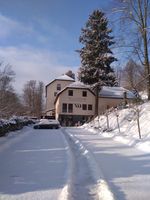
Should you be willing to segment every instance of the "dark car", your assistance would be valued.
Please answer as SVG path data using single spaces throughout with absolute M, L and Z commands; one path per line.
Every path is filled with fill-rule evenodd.
M 48 119 L 42 119 L 39 121 L 40 122 L 34 125 L 34 129 L 56 129 L 60 128 L 60 124 L 58 120 Z

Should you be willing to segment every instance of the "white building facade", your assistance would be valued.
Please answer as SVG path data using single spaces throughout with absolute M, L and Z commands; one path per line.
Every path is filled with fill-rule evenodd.
M 59 120 L 62 125 L 67 126 L 73 126 L 76 124 L 82 124 L 87 121 L 94 117 L 95 111 L 95 95 L 93 91 L 91 90 L 89 86 L 87 86 L 80 82 L 75 82 L 75 80 L 71 78 L 66 75 L 61 75 L 63 76 L 59 77 L 51 82 L 46 86 L 46 116 L 52 116 Z M 127 102 L 132 101 L 135 97 L 132 92 L 129 91 L 121 87 L 102 87 L 102 88 L 99 95 L 99 104 L 98 113 L 100 114 L 106 111 L 106 109 L 113 107 L 115 107 L 122 103 L 126 100 Z

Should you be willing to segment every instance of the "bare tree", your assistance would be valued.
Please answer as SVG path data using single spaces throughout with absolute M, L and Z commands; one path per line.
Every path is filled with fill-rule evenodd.
M 123 68 L 122 73 L 123 74 L 122 77 L 122 85 L 126 88 L 130 90 L 133 90 L 140 91 L 144 89 L 146 84 L 146 81 L 142 81 L 145 75 L 143 67 L 131 59 L 127 62 L 127 63 L 125 67 Z
M 0 117 L 3 118 L 8 118 L 12 116 L 13 115 L 19 115 L 19 116 L 24 114 L 24 108 L 18 95 L 14 92 L 10 91 L 6 91 L 4 95 L 3 94 L 3 98 L 0 99 L 1 103 L 0 104 Z
M 32 115 L 38 117 L 40 117 L 42 115 L 43 105 L 43 94 L 44 86 L 43 82 L 38 82 L 38 84 L 36 80 L 31 80 L 27 82 L 24 86 L 23 93 L 23 97 L 27 112 L 27 114 Z
M 124 46 L 129 48 L 129 47 L 133 49 L 133 51 L 138 57 L 140 61 L 144 67 L 145 73 L 145 79 L 147 79 L 147 84 L 148 100 L 150 100 L 150 72 L 149 55 L 149 51 L 150 33 L 150 0 L 118 0 L 119 3 L 120 1 L 120 7 L 118 6 L 114 11 L 121 13 L 123 14 L 119 16 L 129 25 L 127 26 L 126 27 L 124 23 L 124 33 L 127 28 L 130 32 L 130 34 L 126 35 L 127 40 L 130 41 L 130 44 L 125 43 Z M 134 30 L 134 37 L 131 37 L 131 34 L 132 30 Z M 131 43 L 131 38 L 133 39 L 134 38 Z
M 12 81 L 14 80 L 15 76 L 15 74 L 13 70 L 12 69 L 11 65 L 7 64 L 5 65 L 2 61 L 0 64 L 0 91 L 12 91 Z
M 43 96 L 44 86 L 43 82 L 40 81 L 37 86 L 36 97 L 36 107 L 35 105 L 36 109 L 36 116 L 40 117 L 42 115 L 43 107 Z
M 12 70 L 10 65 L 8 64 L 5 65 L 2 61 L 0 64 L 0 117 L 3 118 L 8 118 L 13 115 L 17 115 L 22 113 L 23 109 L 23 107 L 21 104 L 20 98 L 19 97 L 15 92 L 12 85 L 12 81 L 14 80 L 15 76 L 15 74 L 13 70 Z
M 135 120 L 137 121 L 137 126 L 139 137 L 140 140 L 142 137 L 141 133 L 140 120 L 140 113 L 142 108 L 138 101 L 134 104 L 132 106 L 131 104 L 132 111 L 134 115 L 133 115 Z
M 34 113 L 34 109 L 35 103 L 34 104 L 35 94 L 35 88 L 36 82 L 35 80 L 31 80 L 27 82 L 24 86 L 23 93 L 23 97 L 26 108 L 28 112 L 28 114 L 32 114 L 31 115 Z

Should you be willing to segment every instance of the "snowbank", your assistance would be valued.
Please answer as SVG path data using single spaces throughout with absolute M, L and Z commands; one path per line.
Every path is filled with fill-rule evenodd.
M 92 131 L 93 133 L 97 133 L 100 134 L 105 137 L 112 137 L 113 139 L 131 146 L 134 146 L 145 152 L 150 152 L 150 125 L 149 127 L 150 119 L 150 103 L 148 102 L 138 106 L 131 106 L 125 109 L 117 110 L 113 109 L 112 111 L 108 112 L 104 115 L 99 116 L 89 123 L 88 124 L 84 124 L 82 127 Z M 138 114 L 139 116 L 139 128 L 138 125 Z M 140 136 L 141 134 L 141 138 L 140 140 Z

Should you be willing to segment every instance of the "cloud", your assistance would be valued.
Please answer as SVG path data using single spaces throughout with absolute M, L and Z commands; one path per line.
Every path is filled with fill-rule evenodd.
M 24 85 L 27 81 L 32 80 L 36 80 L 43 81 L 46 85 L 53 79 L 71 69 L 75 73 L 76 73 L 78 66 L 75 66 L 79 57 L 73 50 L 65 51 L 65 53 L 63 47 L 66 47 L 69 40 L 69 36 L 65 30 L 57 25 L 53 26 L 52 23 L 49 27 L 47 21 L 40 21 L 35 23 L 31 20 L 30 24 L 25 24 L 25 22 L 20 22 L 3 15 L 0 12 L 0 25 L 1 29 L 0 34 L 0 40 L 5 42 L 5 46 L 0 45 L 0 61 L 4 61 L 5 63 L 9 63 L 16 74 L 16 80 L 14 86 L 17 92 L 21 93 Z M 64 43 L 59 43 L 58 48 L 59 49 L 55 48 L 58 41 L 59 40 Z M 61 45 L 63 48 L 61 49 Z
M 1 29 L 0 34 L 0 38 L 6 38 L 16 34 L 23 33 L 21 34 L 26 34 L 28 35 L 34 32 L 34 31 L 31 26 L 26 26 L 23 24 L 17 21 L 5 16 L 1 14 L 0 15 L 0 25 Z
M 65 54 L 61 52 L 57 52 L 57 53 L 39 49 L 32 48 L 27 46 L 22 48 L 18 47 L 0 47 L 0 56 L 1 56 L 0 60 L 4 60 L 6 62 L 12 65 L 12 68 L 16 74 L 16 80 L 14 86 L 16 90 L 20 93 L 21 93 L 24 85 L 27 81 L 32 80 L 37 80 L 42 81 L 45 83 L 43 84 L 48 84 L 53 79 L 71 69 L 72 71 L 76 73 L 78 66 L 74 66 L 72 65 L 66 66 L 65 64 L 61 64 L 60 60 L 62 59 L 66 59 L 70 60 L 72 59 L 72 55 Z
M 48 39 L 49 39 L 47 35 L 42 35 L 39 30 L 36 29 L 32 23 L 28 24 L 21 22 L 18 21 L 10 18 L 11 17 L 5 16 L 0 13 L 0 30 L 1 28 L 0 35 L 0 39 L 3 39 L 7 44 L 7 39 L 12 39 L 13 42 L 22 43 L 28 43 L 32 41 L 33 43 L 33 41 L 40 44 L 44 44 L 48 43 Z
M 11 33 L 11 32 L 17 28 L 18 28 L 19 24 L 16 22 L 6 17 L 1 14 L 0 15 L 0 25 L 1 29 L 0 34 L 0 38 L 3 38 L 8 37 Z

